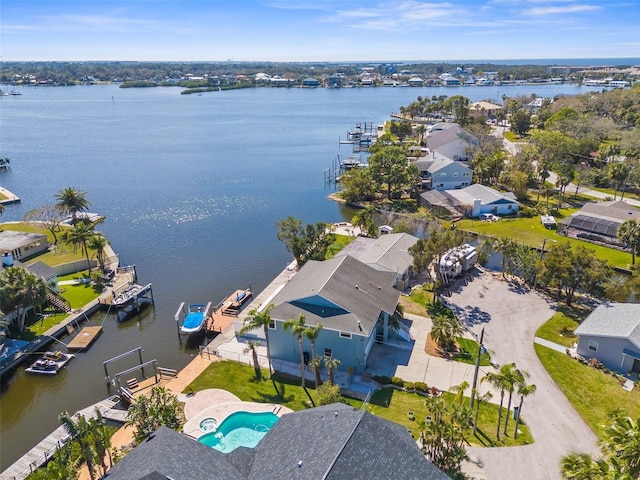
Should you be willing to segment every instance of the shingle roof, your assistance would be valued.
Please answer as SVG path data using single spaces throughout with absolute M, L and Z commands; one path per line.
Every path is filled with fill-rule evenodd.
M 640 304 L 628 303 L 607 303 L 598 306 L 575 330 L 576 335 L 622 338 L 628 338 L 636 347 L 640 348 Z
M 334 404 L 284 415 L 256 448 L 255 468 L 249 480 L 277 479 L 282 480 L 297 479 L 358 480 L 375 479 L 445 479 L 449 478 L 426 459 L 403 427 L 358 409 L 342 404 Z
M 391 287 L 396 273 L 379 271 L 347 255 L 320 262 L 316 261 L 308 261 L 283 289 L 271 300 L 275 306 L 269 313 L 274 320 L 284 320 L 304 314 L 307 326 L 322 323 L 324 328 L 354 333 L 358 335 L 369 335 L 382 311 L 393 315 L 401 292 Z
M 610 202 L 594 202 L 586 204 L 577 212 L 573 215 L 587 214 L 600 219 L 617 221 L 619 224 L 627 220 L 640 220 L 640 209 L 637 208 L 623 201 L 612 201 Z
M 448 124 L 452 126 L 441 129 L 436 129 L 427 135 L 426 140 L 427 147 L 431 150 L 435 150 L 444 145 L 453 141 L 461 141 L 470 144 L 477 145 L 479 142 L 477 138 L 456 124 Z
M 349 255 L 370 266 L 378 270 L 388 271 L 396 273 L 403 272 L 413 264 L 413 257 L 409 254 L 408 249 L 418 241 L 418 238 L 412 235 L 404 233 L 397 234 L 388 234 L 375 238 L 358 237 L 343 249 L 337 256 Z
M 153 435 L 139 445 L 120 462 L 115 465 L 103 478 L 107 480 L 150 480 L 171 478 L 178 480 L 245 480 L 245 476 L 239 473 L 227 459 L 224 453 L 218 451 L 166 427 L 161 426 Z
M 28 271 L 37 276 L 45 280 L 49 280 L 57 275 L 57 271 L 53 268 L 47 265 L 41 261 L 39 261 L 25 267 Z
M 472 205 L 475 198 L 476 199 L 480 199 L 482 205 L 490 205 L 496 203 L 510 203 L 519 204 L 512 192 L 503 193 L 486 186 L 478 184 L 473 184 L 462 189 L 448 191 L 447 194 L 453 197 L 462 204 Z
M 138 446 L 104 476 L 104 480 L 205 480 L 227 479 L 232 480 L 366 480 L 370 479 L 419 480 L 444 480 L 450 478 L 426 459 L 404 427 L 366 412 L 344 404 L 334 404 L 284 415 L 254 449 L 240 448 L 227 455 L 165 427 L 161 427 L 151 438 Z

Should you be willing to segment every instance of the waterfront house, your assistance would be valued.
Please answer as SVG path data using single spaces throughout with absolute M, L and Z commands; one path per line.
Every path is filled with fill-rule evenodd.
M 272 322 L 269 333 L 269 344 L 272 358 L 300 364 L 301 359 L 297 339 L 284 329 L 284 322 L 304 314 L 306 326 L 323 325 L 315 342 L 316 354 L 336 358 L 341 361 L 340 370 L 360 373 L 365 369 L 374 341 L 388 341 L 390 334 L 389 323 L 398 303 L 400 292 L 393 287 L 396 277 L 396 272 L 378 270 L 347 255 L 324 261 L 308 261 L 300 270 L 270 301 L 274 306 L 270 311 Z M 255 330 L 244 335 L 249 338 L 263 338 L 261 330 Z M 304 341 L 305 360 L 309 359 L 311 354 L 309 342 Z
M 560 222 L 560 230 L 562 234 L 569 236 L 602 243 L 619 244 L 620 242 L 617 236 L 618 229 L 623 222 L 628 220 L 632 220 L 636 221 L 640 220 L 640 209 L 637 208 L 621 200 L 615 201 L 603 202 L 593 202 L 587 203 L 579 210 Z
M 607 303 L 599 306 L 579 325 L 575 332 L 578 337 L 577 354 L 587 358 L 597 358 L 606 368 L 624 374 L 631 372 L 640 375 L 640 304 L 634 303 Z
M 303 79 L 301 83 L 303 87 L 312 87 L 310 88 L 319 87 L 320 85 L 320 81 L 312 77 L 308 77 Z
M 422 193 L 420 199 L 421 205 L 430 208 L 436 207 L 443 208 L 452 212 L 460 212 L 472 217 L 479 217 L 483 214 L 506 215 L 512 214 L 518 211 L 520 204 L 511 192 L 499 192 L 492 188 L 478 184 L 473 184 L 464 188 L 439 192 L 431 191 Z
M 426 137 L 426 146 L 430 152 L 435 152 L 443 156 L 456 161 L 469 161 L 469 152 L 479 146 L 479 142 L 478 138 L 468 132 L 459 125 L 454 123 L 437 123 L 430 128 Z
M 428 156 L 422 157 L 418 160 L 414 162 L 418 169 L 422 180 L 423 189 L 430 190 L 447 190 L 463 188 L 471 184 L 472 180 L 473 170 L 462 163 L 436 153 L 432 151 Z
M 22 260 L 27 259 L 43 252 L 47 251 L 49 247 L 49 243 L 46 235 L 42 234 L 17 231 L 7 230 L 2 230 L 0 233 L 0 255 L 7 253 L 11 255 L 14 259 Z
M 407 250 L 418 241 L 418 237 L 405 233 L 382 233 L 378 238 L 358 237 L 337 254 L 337 256 L 349 255 L 377 270 L 395 273 L 396 277 L 393 286 L 402 292 L 408 287 L 408 283 L 413 273 L 413 257 Z
M 445 480 L 449 478 L 425 457 L 405 427 L 344 404 L 337 403 L 283 415 L 254 448 L 240 447 L 229 453 L 223 453 L 182 434 L 162 426 L 108 471 L 102 480 L 131 480 L 162 479 L 185 480 L 287 480 L 314 479 L 337 480 L 363 478 L 372 478 L 404 480 Z
M 48 287 L 54 291 L 59 293 L 58 278 L 58 272 L 53 268 L 40 261 L 31 264 L 24 267 L 31 273 L 44 280 Z

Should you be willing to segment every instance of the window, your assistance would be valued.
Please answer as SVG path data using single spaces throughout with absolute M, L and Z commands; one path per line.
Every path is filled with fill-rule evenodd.
M 453 172 L 453 177 L 457 177 L 458 176 L 458 172 Z
M 274 330 L 276 329 L 275 320 L 271 319 L 269 323 L 269 324 L 268 328 Z
M 352 334 L 348 332 L 342 332 L 342 330 L 339 334 L 340 337 L 343 338 L 352 338 Z
M 332 356 L 332 350 L 328 348 L 325 348 L 324 351 L 324 356 L 327 358 L 331 358 Z
M 441 173 L 437 173 L 436 172 L 435 177 L 445 177 L 448 175 L 444 172 L 439 172 Z
M 598 342 L 590 340 L 588 344 L 588 349 L 592 351 L 597 352 L 599 344 Z
M 467 177 L 471 175 L 470 174 L 469 172 L 463 172 L 463 176 Z

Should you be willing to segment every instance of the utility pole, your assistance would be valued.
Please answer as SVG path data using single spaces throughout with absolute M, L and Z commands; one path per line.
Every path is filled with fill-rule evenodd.
M 483 349 L 484 349 L 483 344 L 484 331 L 484 327 L 482 328 L 478 347 L 478 351 L 475 365 L 470 402 L 470 411 L 474 410 L 473 409 L 474 401 L 477 389 L 477 383 L 478 375 L 480 364 L 480 359 Z

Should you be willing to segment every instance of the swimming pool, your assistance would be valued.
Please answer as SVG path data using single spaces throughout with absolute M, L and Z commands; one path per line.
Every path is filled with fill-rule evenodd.
M 255 413 L 240 411 L 229 415 L 219 426 L 216 431 L 207 433 L 198 439 L 199 442 L 216 449 L 224 453 L 228 453 L 241 446 L 251 448 L 255 447 L 278 420 L 278 416 L 270 412 Z

